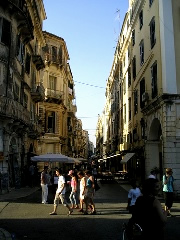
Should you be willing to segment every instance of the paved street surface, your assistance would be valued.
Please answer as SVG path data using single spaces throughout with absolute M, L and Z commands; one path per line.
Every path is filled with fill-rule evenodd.
M 67 209 L 61 205 L 59 205 L 57 216 L 50 216 L 49 214 L 53 209 L 53 196 L 50 192 L 47 206 L 41 203 L 41 189 L 35 188 L 28 188 L 23 191 L 27 193 L 23 195 L 22 190 L 16 190 L 11 194 L 6 194 L 6 196 L 0 195 L 0 240 L 14 239 L 18 240 L 22 240 L 26 239 L 31 240 L 42 240 L 40 239 L 55 240 L 59 239 L 66 240 L 77 239 L 90 240 L 121 240 L 122 233 L 121 231 L 123 222 L 127 222 L 130 216 L 126 210 L 127 202 L 127 192 L 130 186 L 121 182 L 119 183 L 113 182 L 111 183 L 100 183 L 101 189 L 95 193 L 95 201 L 98 214 L 96 215 L 84 215 L 75 210 L 71 216 L 67 216 Z M 173 217 L 168 218 L 167 229 L 167 240 L 176 240 L 180 239 L 180 203 L 174 203 L 172 211 Z M 6 231 L 7 236 L 2 235 L 2 231 Z M 20 193 L 18 198 L 18 191 Z

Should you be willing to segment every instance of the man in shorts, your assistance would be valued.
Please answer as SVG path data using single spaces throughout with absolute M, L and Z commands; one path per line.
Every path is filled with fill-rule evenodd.
M 73 211 L 69 206 L 66 199 L 65 198 L 66 187 L 65 184 L 65 179 L 63 175 L 62 176 L 62 171 L 58 169 L 56 169 L 56 174 L 58 177 L 58 188 L 57 188 L 54 200 L 54 211 L 49 214 L 52 215 L 57 215 L 57 208 L 59 203 L 59 199 L 60 199 L 62 204 L 66 207 L 67 207 L 69 211 L 68 214 L 69 215 L 71 215 Z

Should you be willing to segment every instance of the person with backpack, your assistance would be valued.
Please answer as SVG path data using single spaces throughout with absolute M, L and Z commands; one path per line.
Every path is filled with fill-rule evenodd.
M 165 204 L 165 211 L 167 211 L 168 216 L 172 216 L 170 212 L 171 208 L 173 204 L 173 197 L 174 187 L 173 185 L 174 179 L 172 175 L 173 173 L 172 168 L 166 168 L 166 172 L 163 176 L 163 189 Z

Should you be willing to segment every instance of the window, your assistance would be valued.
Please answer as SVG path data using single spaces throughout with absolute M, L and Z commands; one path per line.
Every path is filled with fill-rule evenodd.
M 31 103 L 31 110 L 30 108 L 31 112 L 30 111 L 31 115 L 31 120 L 35 121 L 36 120 L 35 117 L 35 111 L 36 107 L 35 109 L 35 104 Z
M 131 85 L 131 67 L 128 67 L 128 87 L 132 86 Z
M 153 48 L 156 42 L 155 29 L 155 18 L 153 17 L 150 23 L 150 38 L 151 50 Z
M 135 30 L 133 30 L 132 33 L 132 46 L 136 45 L 135 44 Z
M 25 66 L 25 70 L 27 74 L 30 74 L 30 63 L 31 57 L 27 52 L 26 57 Z
M 135 81 L 136 77 L 136 58 L 134 55 L 132 62 L 132 70 L 133 78 Z
M 14 99 L 15 101 L 19 101 L 19 98 L 20 88 L 16 82 L 15 82 L 13 87 Z
M 49 76 L 49 89 L 54 90 L 56 90 L 56 80 L 57 78 L 53 76 Z
M 140 30 L 142 28 L 143 24 L 143 10 L 141 10 L 141 12 L 139 14 L 139 18 Z
M 47 133 L 54 133 L 55 131 L 55 112 L 52 112 L 50 111 L 46 113 L 46 120 L 47 124 L 46 125 L 46 129 Z
M 62 64 L 63 62 L 62 58 L 63 60 L 63 53 L 62 46 L 59 47 L 58 56 L 59 64 Z
M 130 46 L 128 46 L 128 59 L 130 56 L 130 52 L 131 54 L 130 47 Z
M 126 104 L 124 104 L 124 123 L 126 123 Z
M 122 62 L 120 62 L 120 77 L 123 77 L 122 64 Z
M 150 8 L 154 0 L 149 0 L 149 6 Z
M 142 109 L 145 105 L 145 103 L 146 102 L 142 101 L 142 96 L 144 92 L 145 94 L 145 79 L 143 78 L 140 82 L 140 106 Z
M 125 93 L 126 95 L 126 79 L 124 79 L 123 84 L 124 95 Z
M 151 75 L 152 83 L 151 81 L 152 91 L 152 98 L 155 98 L 156 97 L 158 92 L 157 85 L 157 62 L 156 62 L 152 65 L 151 70 Z
M 52 47 L 52 62 L 57 62 L 57 48 L 53 46 Z
M 128 108 L 129 106 L 128 110 L 129 116 L 128 115 L 129 119 L 130 122 L 131 118 L 131 98 L 129 98 L 128 101 Z
M 23 100 L 23 105 L 26 109 L 28 105 L 28 98 L 27 94 L 24 93 Z
M 136 128 L 134 129 L 133 130 L 133 140 L 134 142 L 138 141 L 138 139 L 137 128 Z
M 11 45 L 10 44 L 11 34 L 11 26 L 10 22 L 3 18 L 0 18 L 0 42 L 6 45 L 7 46 Z
M 138 113 L 138 92 L 136 89 L 134 92 L 134 115 Z
M 144 41 L 142 40 L 140 44 L 140 65 L 143 65 L 144 63 Z
M 21 36 L 17 36 L 17 58 L 19 62 L 23 65 L 24 63 L 24 59 L 25 51 L 24 44 L 21 42 L 20 37 Z

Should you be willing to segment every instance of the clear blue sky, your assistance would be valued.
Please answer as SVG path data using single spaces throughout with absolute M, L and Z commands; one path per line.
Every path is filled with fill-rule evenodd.
M 90 140 L 95 144 L 95 131 L 98 118 L 98 114 L 102 113 L 105 103 L 105 96 L 106 80 L 108 79 L 112 65 L 116 45 L 118 37 L 125 14 L 128 9 L 128 0 L 44 0 L 44 5 L 47 17 L 43 24 L 43 30 L 44 30 L 63 38 L 66 43 L 70 58 L 70 64 L 75 86 L 77 112 L 76 116 L 82 120 L 83 128 L 88 131 Z

